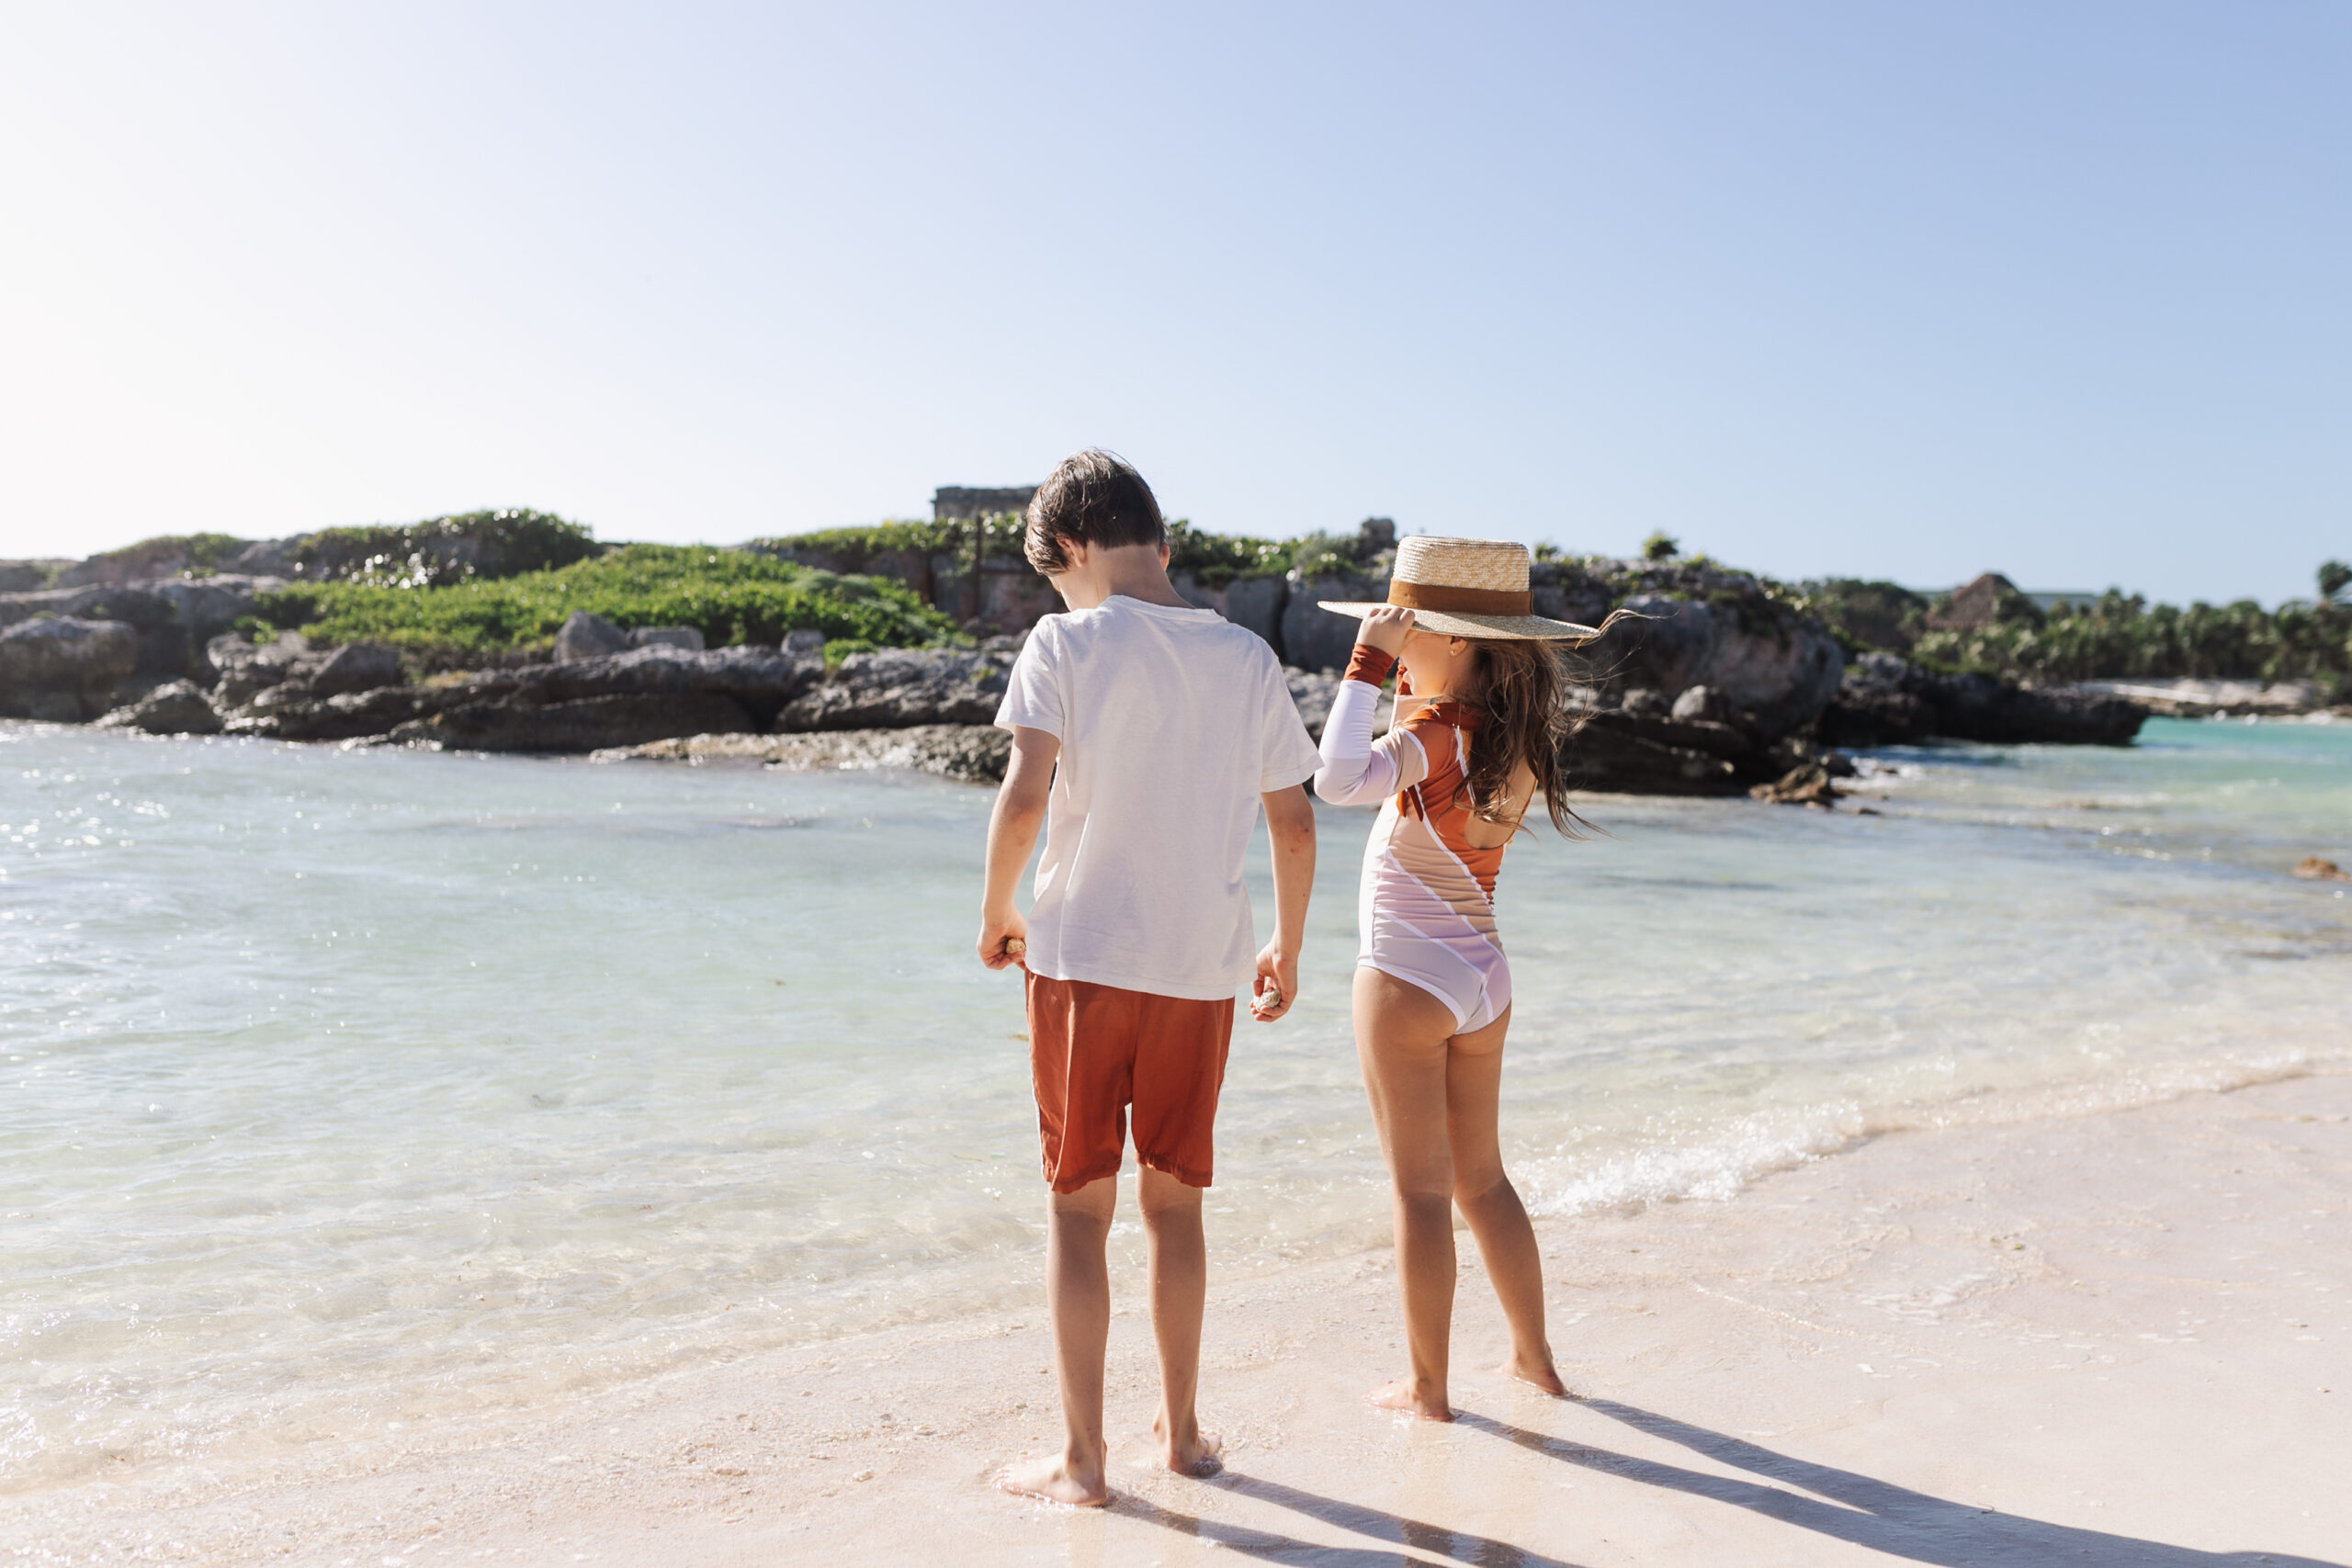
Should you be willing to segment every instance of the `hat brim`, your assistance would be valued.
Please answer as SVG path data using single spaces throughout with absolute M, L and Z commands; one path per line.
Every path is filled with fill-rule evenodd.
M 1415 626 L 1447 636 L 1528 640 L 1583 640 L 1601 636 L 1599 628 L 1535 615 L 1516 616 L 1478 615 L 1414 609 Z M 1382 602 L 1317 602 L 1319 609 L 1361 619 L 1374 610 L 1395 607 Z

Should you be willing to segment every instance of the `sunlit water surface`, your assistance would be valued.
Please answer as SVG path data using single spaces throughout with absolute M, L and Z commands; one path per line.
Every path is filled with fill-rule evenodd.
M 327 1438 L 360 1444 L 763 1347 L 1034 1301 L 1041 1258 L 1040 1192 L 1017 983 L 969 957 L 987 792 L 921 778 L 354 751 L 0 725 L 0 1490 L 38 1489 L 182 1460 L 224 1461 Z M 2352 726 L 2154 722 L 2133 750 L 1939 748 L 1870 758 L 1872 818 L 1718 801 L 1591 800 L 1601 840 L 1522 840 L 1501 883 L 1518 999 L 1506 1077 L 1505 1137 L 1521 1186 L 1542 1213 L 1730 1195 L 1754 1176 L 1885 1129 L 2119 1104 L 2351 1061 L 2352 899 L 2285 872 L 2312 852 L 2352 864 Z M 1306 982 L 1291 1021 L 1238 1029 L 1210 1220 L 1222 1278 L 1385 1241 L 1385 1208 L 1344 1011 L 1363 813 L 1328 811 Z

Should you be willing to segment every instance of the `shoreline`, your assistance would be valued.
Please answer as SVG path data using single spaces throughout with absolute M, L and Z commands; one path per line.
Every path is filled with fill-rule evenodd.
M 1110 1373 L 1114 1506 L 1095 1516 L 1013 1502 L 985 1486 L 993 1466 L 1057 1430 L 1042 1307 L 743 1356 L 590 1394 L 540 1418 L 356 1471 L 309 1455 L 268 1478 L 192 1472 L 12 1499 L 0 1509 L 10 1561 L 383 1562 L 771 1562 L 854 1548 L 883 1561 L 920 1561 L 951 1540 L 966 1562 L 1207 1561 L 1544 1562 L 2213 1562 L 2219 1551 L 2320 1562 L 2352 1554 L 2352 1500 L 2331 1482 L 2352 1428 L 2352 1074 L 2334 1072 L 2041 1120 L 1893 1132 L 1758 1179 L 1736 1198 L 1539 1222 L 1559 1360 L 1582 1401 L 1554 1402 L 1479 1371 L 1501 1345 L 1499 1317 L 1465 1246 L 1453 1427 L 1400 1423 L 1361 1407 L 1360 1390 L 1392 1373 L 1398 1326 L 1385 1249 L 1211 1285 L 1203 1416 L 1228 1439 L 1227 1474 L 1204 1483 L 1141 1468 L 1154 1384 L 1139 1280 L 1118 1277 Z

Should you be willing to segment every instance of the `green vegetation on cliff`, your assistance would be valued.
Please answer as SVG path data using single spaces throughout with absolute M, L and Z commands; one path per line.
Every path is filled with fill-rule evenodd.
M 991 560 L 1023 557 L 1023 521 L 1021 513 L 1006 513 L 977 520 L 903 520 L 752 541 L 747 548 L 788 558 L 815 562 L 843 571 L 902 571 L 909 558 L 956 562 L 969 561 L 976 526 L 982 532 L 981 552 Z M 1280 577 L 1295 568 L 1306 576 L 1360 571 L 1369 558 L 1363 536 L 1312 533 L 1283 540 L 1209 533 L 1181 518 L 1169 521 L 1170 570 L 1216 588 L 1239 578 Z
M 333 527 L 286 540 L 280 549 L 288 574 L 391 588 L 443 587 L 476 579 L 495 579 L 560 568 L 601 555 L 607 547 L 595 542 L 589 529 L 552 514 L 522 508 L 455 514 L 406 525 Z
M 879 646 L 925 646 L 951 637 L 951 624 L 899 583 L 802 566 L 750 550 L 633 544 L 554 570 L 470 579 L 438 587 L 346 581 L 295 584 L 257 597 L 256 609 L 266 623 L 330 643 L 374 638 L 418 652 L 463 659 L 548 643 L 571 612 L 584 609 L 625 626 L 681 625 L 697 626 L 712 647 L 746 642 L 777 643 L 789 631 L 808 628 Z

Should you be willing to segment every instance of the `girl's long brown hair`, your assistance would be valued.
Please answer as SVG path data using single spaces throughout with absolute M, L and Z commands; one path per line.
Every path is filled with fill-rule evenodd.
M 1512 776 L 1522 761 L 1532 770 L 1554 826 L 1563 836 L 1579 840 L 1600 831 L 1567 807 L 1561 761 L 1564 744 L 1577 725 L 1564 705 L 1566 676 L 1552 645 L 1541 640 L 1468 638 L 1476 653 L 1478 693 L 1464 705 L 1481 711 L 1484 722 L 1470 736 L 1468 773 L 1465 784 L 1474 815 L 1491 823 L 1509 823 Z

